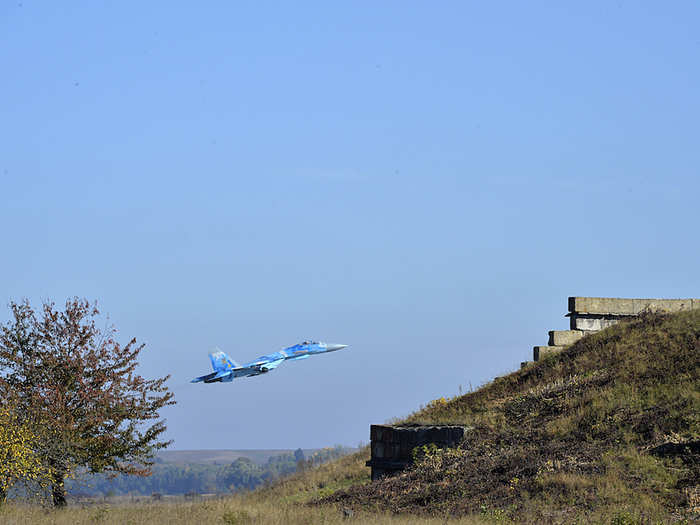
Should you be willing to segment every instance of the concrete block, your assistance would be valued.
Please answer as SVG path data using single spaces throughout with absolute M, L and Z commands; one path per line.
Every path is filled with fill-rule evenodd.
M 379 480 L 385 476 L 386 472 L 385 470 L 378 467 L 373 466 L 371 470 L 371 480 L 374 481 Z
M 533 346 L 533 360 L 538 361 L 545 356 L 550 354 L 559 352 L 565 348 L 565 346 Z
M 614 298 L 586 297 L 569 297 L 568 304 L 569 308 L 569 312 L 582 313 L 605 314 L 632 315 L 638 314 L 634 299 Z
M 401 457 L 401 447 L 400 443 L 392 443 L 392 445 L 387 449 L 385 446 L 385 457 L 393 459 L 396 459 Z
M 548 346 L 565 346 L 570 345 L 582 338 L 586 334 L 580 330 L 571 330 L 561 331 L 555 330 L 553 331 L 549 331 L 549 337 Z
M 607 317 L 599 316 L 586 316 L 572 315 L 570 318 L 570 326 L 571 330 L 590 331 L 598 331 L 613 325 L 628 316 Z
M 450 442 L 451 433 L 449 428 L 442 428 L 435 432 L 436 443 L 446 443 Z
M 375 441 L 377 442 L 372 442 L 371 450 L 372 454 L 371 454 L 373 458 L 384 458 L 384 443 L 379 441 Z
M 695 302 L 699 300 L 696 299 L 635 299 L 635 305 L 638 313 L 648 309 L 652 311 L 661 311 L 673 313 L 692 309 Z M 699 305 L 695 307 L 700 307 L 700 303 Z
M 666 312 L 676 312 L 686 310 L 693 308 L 700 308 L 700 299 L 639 299 L 617 298 L 583 297 L 568 297 L 568 310 L 573 313 L 586 314 L 637 315 L 645 309 L 665 311 Z

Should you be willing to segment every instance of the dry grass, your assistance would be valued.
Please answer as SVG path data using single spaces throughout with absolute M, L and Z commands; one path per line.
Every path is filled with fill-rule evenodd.
M 430 424 L 464 424 L 473 427 L 461 445 L 461 453 L 439 451 L 400 476 L 338 492 L 323 500 L 361 508 L 375 508 L 402 513 L 466 515 L 478 512 L 492 520 L 524 522 L 662 523 L 698 519 L 700 456 L 692 446 L 668 456 L 651 455 L 650 450 L 665 443 L 697 443 L 700 439 L 700 310 L 671 315 L 649 314 L 584 338 L 558 355 L 547 356 L 542 362 L 491 382 L 475 392 L 447 400 L 436 400 L 407 418 L 407 422 Z
M 369 482 L 368 449 L 293 476 L 252 493 L 211 501 L 72 508 L 60 511 L 10 505 L 0 509 L 0 524 L 154 523 L 303 524 L 315 523 L 505 523 L 509 522 L 607 524 L 688 523 L 700 521 L 700 461 L 696 446 L 664 448 L 672 453 L 650 453 L 661 444 L 700 443 L 700 311 L 665 316 L 651 314 L 582 339 L 561 354 L 546 357 L 542 362 L 498 379 L 467 395 L 433 401 L 406 420 L 412 422 L 466 424 L 473 427 L 458 450 L 432 450 L 411 471 L 377 482 Z M 343 516 L 344 509 L 354 512 L 351 517 Z
M 250 495 L 258 500 L 281 501 L 291 503 L 303 503 L 330 495 L 340 489 L 347 488 L 351 486 L 367 484 L 370 480 L 369 471 L 365 464 L 369 457 L 369 447 L 367 446 L 357 452 L 334 461 L 323 464 L 307 471 L 293 474 L 285 478 L 281 481 L 260 489 Z
M 406 524 L 433 525 L 445 523 L 445 519 L 435 517 L 399 516 L 384 512 L 358 511 L 351 516 L 345 516 L 341 507 L 335 506 L 320 507 L 279 501 L 258 500 L 250 496 L 235 496 L 220 500 L 201 502 L 187 502 L 160 504 L 151 503 L 109 506 L 105 505 L 80 508 L 74 507 L 61 510 L 44 509 L 39 507 L 8 505 L 0 509 L 0 522 L 4 525 L 91 525 L 96 523 L 134 525 L 193 525 L 223 524 L 232 525 L 274 525 L 280 524 L 297 525 L 320 524 L 359 524 L 395 525 Z M 486 523 L 479 516 L 456 518 L 449 523 L 475 525 Z

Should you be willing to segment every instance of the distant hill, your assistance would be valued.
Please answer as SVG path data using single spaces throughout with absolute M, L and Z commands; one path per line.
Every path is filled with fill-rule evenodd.
M 265 464 L 271 457 L 286 454 L 294 453 L 295 449 L 252 449 L 248 450 L 165 450 L 157 452 L 157 459 L 160 462 L 178 464 L 229 464 L 240 458 L 245 458 L 249 459 L 258 465 Z M 302 449 L 306 457 L 311 456 L 320 449 Z
M 650 313 L 585 337 L 565 350 L 460 397 L 435 400 L 402 422 L 429 424 L 463 424 L 472 428 L 459 448 L 442 450 L 429 447 L 417 450 L 417 462 L 412 469 L 391 478 L 369 482 L 369 469 L 363 466 L 369 455 L 368 448 L 308 472 L 299 473 L 257 492 L 259 500 L 280 498 L 338 505 L 358 511 L 448 516 L 479 515 L 489 521 L 540 523 L 568 523 L 581 522 L 626 524 L 696 522 L 700 517 L 700 310 L 670 315 Z

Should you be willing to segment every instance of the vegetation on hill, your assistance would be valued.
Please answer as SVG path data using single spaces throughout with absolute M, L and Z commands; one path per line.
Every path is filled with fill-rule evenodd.
M 582 519 L 604 520 L 611 517 L 619 522 L 667 522 L 698 515 L 700 505 L 700 310 L 671 315 L 652 313 L 586 337 L 564 351 L 458 398 L 436 401 L 406 419 L 405 423 L 438 423 L 463 424 L 472 427 L 463 443 L 456 449 L 421 448 L 414 468 L 401 475 L 339 491 L 320 501 L 363 509 L 377 509 L 400 513 L 450 515 L 478 514 L 497 519 L 533 522 L 570 522 Z
M 88 475 L 76 480 L 72 480 L 67 484 L 69 495 L 78 496 L 99 497 L 129 495 L 139 495 L 143 496 L 162 495 L 224 494 L 244 490 L 252 490 L 266 483 L 270 483 L 284 476 L 300 471 L 306 471 L 331 460 L 339 458 L 348 453 L 346 449 L 340 445 L 317 450 L 307 456 L 300 450 L 271 456 L 264 464 L 258 464 L 246 457 L 240 457 L 230 463 L 222 465 L 195 463 L 180 463 L 158 462 L 153 466 L 151 475 L 144 477 L 139 476 L 121 475 L 113 478 L 103 474 Z

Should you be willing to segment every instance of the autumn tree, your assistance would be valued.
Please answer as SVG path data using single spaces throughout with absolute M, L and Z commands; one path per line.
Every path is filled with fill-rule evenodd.
M 23 482 L 28 490 L 32 486 L 42 488 L 46 486 L 51 477 L 51 472 L 41 460 L 37 452 L 40 448 L 40 440 L 37 430 L 22 420 L 16 406 L 7 400 L 0 407 L 0 505 L 4 504 L 8 491 L 18 482 Z
M 51 472 L 51 489 L 54 506 L 64 506 L 66 502 L 64 483 L 66 478 L 81 468 L 93 473 L 100 472 L 149 475 L 155 451 L 169 445 L 160 438 L 166 427 L 158 413 L 159 409 L 175 403 L 165 383 L 169 376 L 156 379 L 146 379 L 136 373 L 137 359 L 144 346 L 132 339 L 124 346 L 116 341 L 116 329 L 112 326 L 98 327 L 99 311 L 95 305 L 84 299 L 73 298 L 67 301 L 63 310 L 58 310 L 53 302 L 44 302 L 40 311 L 36 313 L 27 300 L 10 303 L 11 319 L 0 327 L 0 399 L 11 396 L 19 399 L 22 416 L 32 421 L 41 421 L 43 430 L 37 451 L 42 462 Z

